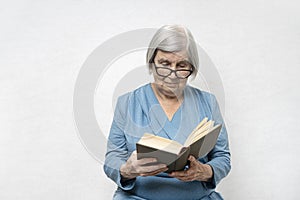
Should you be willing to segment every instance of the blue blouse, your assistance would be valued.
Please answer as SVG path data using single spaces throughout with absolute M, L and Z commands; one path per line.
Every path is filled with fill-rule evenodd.
M 215 97 L 211 94 L 192 87 L 187 85 L 184 90 L 184 100 L 170 121 L 160 105 L 149 83 L 137 89 L 118 98 L 113 121 L 111 127 L 107 145 L 107 150 L 104 167 L 105 174 L 118 185 L 118 189 L 114 195 L 114 199 L 170 199 L 174 200 L 179 199 L 223 199 L 215 190 L 216 185 L 229 173 L 231 167 L 230 162 L 230 153 L 227 132 Z M 147 132 L 177 141 L 182 144 L 193 130 L 204 117 L 214 120 L 216 124 L 223 124 L 222 129 L 215 146 L 208 154 L 198 160 L 201 162 L 208 164 L 212 167 L 214 175 L 211 182 L 204 182 L 198 181 L 184 182 L 169 176 L 165 173 L 161 173 L 155 176 L 151 176 L 143 177 L 139 176 L 134 179 L 124 182 L 121 178 L 119 169 L 122 164 L 125 163 L 131 154 L 136 148 L 135 143 Z

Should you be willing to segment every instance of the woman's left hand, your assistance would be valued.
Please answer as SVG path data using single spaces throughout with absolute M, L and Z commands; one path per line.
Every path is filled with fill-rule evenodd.
M 195 157 L 190 155 L 188 161 L 189 159 L 190 163 L 189 169 L 181 171 L 176 171 L 169 174 L 169 176 L 179 179 L 179 180 L 187 182 L 188 181 L 196 181 L 194 180 L 203 181 L 210 181 L 213 176 L 213 171 L 210 165 L 200 163 Z

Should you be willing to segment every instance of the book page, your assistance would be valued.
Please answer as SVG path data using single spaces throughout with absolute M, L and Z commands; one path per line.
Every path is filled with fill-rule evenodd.
M 202 133 L 212 128 L 214 124 L 214 121 L 211 120 L 205 123 L 197 130 L 190 136 L 188 138 L 184 144 L 184 146 L 188 146 L 205 135 L 205 134 Z
M 195 134 L 196 135 L 198 130 L 206 123 L 207 123 L 208 118 L 206 116 L 197 126 L 188 137 L 185 142 L 184 145 L 185 147 L 187 143 L 191 143 L 189 142 L 191 141 L 194 136 L 195 138 Z
M 220 123 L 212 128 L 203 132 L 196 138 L 194 138 L 194 140 L 190 145 L 190 154 L 197 158 L 204 156 L 207 153 L 214 147 L 221 129 L 222 125 Z
M 208 129 L 204 131 L 194 138 L 193 137 L 192 143 L 196 142 L 198 140 L 203 137 L 212 132 L 220 126 L 221 125 L 218 125 L 214 127 L 211 127 Z
M 136 143 L 138 144 L 156 149 L 162 150 L 168 152 L 176 154 L 179 154 L 183 146 L 179 143 L 176 141 L 165 138 L 158 136 L 153 135 L 148 133 L 143 134 L 145 135 Z

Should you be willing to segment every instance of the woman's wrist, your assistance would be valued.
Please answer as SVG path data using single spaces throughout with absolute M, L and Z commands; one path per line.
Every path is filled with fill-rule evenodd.
M 207 164 L 205 164 L 205 167 L 207 176 L 205 181 L 208 182 L 210 182 L 212 180 L 213 176 L 213 170 L 211 166 Z
M 122 178 L 123 181 L 124 179 L 124 181 L 136 178 L 136 177 L 131 174 L 130 172 L 131 171 L 127 169 L 126 164 L 125 162 L 122 166 L 121 164 L 120 170 L 120 174 Z

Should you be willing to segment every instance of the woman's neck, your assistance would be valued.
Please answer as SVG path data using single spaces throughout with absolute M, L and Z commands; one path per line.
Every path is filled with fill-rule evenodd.
M 170 122 L 178 109 L 181 105 L 183 101 L 183 91 L 181 95 L 174 95 L 172 96 L 166 95 L 162 92 L 159 91 L 159 86 L 158 88 L 156 84 L 151 84 L 152 90 L 153 88 L 154 93 L 157 98 L 159 103 L 164 111 Z

